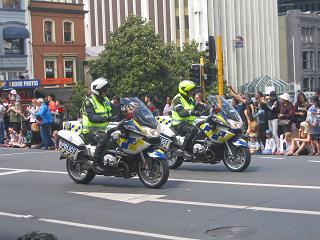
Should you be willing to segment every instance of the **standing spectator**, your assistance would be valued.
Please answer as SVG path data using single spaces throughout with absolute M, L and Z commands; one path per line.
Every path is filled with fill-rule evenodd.
M 161 102 L 158 97 L 154 97 L 154 101 L 153 102 L 155 106 L 156 110 L 155 110 L 156 112 L 156 116 L 158 116 L 162 115 L 162 111 L 160 110 L 162 110 L 162 106 L 163 106 Z
M 307 119 L 310 115 L 312 110 L 315 109 L 319 109 L 320 107 L 320 99 L 316 96 L 314 96 L 310 98 L 310 105 L 311 105 L 308 110 L 307 117 Z
M 310 115 L 307 120 L 307 121 L 309 125 L 310 132 L 311 146 L 312 146 L 313 152 L 308 155 L 320 155 L 320 147 L 319 143 L 320 135 L 320 125 L 319 120 L 317 116 L 317 110 L 316 108 L 312 108 L 310 111 Z
M 283 94 L 278 97 L 282 100 L 280 107 L 279 115 L 279 124 L 281 132 L 280 134 L 283 134 L 291 131 L 291 125 L 293 121 L 294 117 L 295 110 L 293 105 L 290 101 L 290 96 L 287 92 Z
M 29 120 L 29 122 L 28 129 L 32 129 L 31 128 L 32 123 L 36 123 L 36 112 L 38 112 L 39 108 L 37 105 L 37 99 L 32 99 L 31 106 L 28 106 L 26 110 L 27 110 L 28 114 L 29 115 L 25 118 Z
M 42 140 L 43 146 L 41 149 L 46 150 L 53 145 L 52 140 L 50 134 L 50 128 L 53 121 L 51 111 L 50 113 L 49 107 L 45 104 L 44 99 L 40 98 L 37 101 L 39 107 L 40 107 L 39 111 L 35 114 L 38 119 L 41 118 L 41 121 L 37 121 L 40 123 L 40 132 Z
M 154 104 L 153 103 L 152 98 L 149 96 L 145 96 L 145 102 L 147 106 L 149 109 L 153 114 L 153 115 L 157 114 L 155 112 L 156 108 Z
M 111 102 L 112 106 L 112 116 L 118 116 L 120 121 L 121 120 L 122 120 L 124 116 L 123 117 L 123 113 L 121 109 L 120 97 L 119 96 L 115 96 L 112 100 Z
M 278 128 L 279 124 L 279 120 L 278 116 L 279 112 L 279 102 L 275 91 L 271 91 L 270 93 L 270 97 L 265 100 L 267 100 L 267 104 L 268 110 L 267 108 L 268 126 L 270 130 L 271 130 L 274 137 L 277 142 L 279 141 Z
M 53 121 L 52 132 L 61 130 L 62 129 L 62 125 L 64 117 L 64 106 L 62 104 L 62 100 L 57 100 L 56 103 L 56 110 L 53 114 Z
M 305 121 L 307 116 L 307 112 L 309 107 L 309 104 L 305 95 L 303 94 L 305 93 L 300 92 L 297 96 L 297 101 L 295 104 L 295 108 L 294 121 L 296 124 L 296 126 L 299 130 L 300 126 L 300 123 Z
M 16 90 L 14 89 L 13 88 L 10 92 L 9 96 L 10 100 L 12 98 L 14 98 L 16 103 L 20 103 L 21 99 L 19 95 L 18 95 Z
M 241 106 L 239 103 L 239 101 L 235 98 L 233 98 L 231 102 L 232 106 L 236 109 L 239 114 L 240 114 L 240 110 Z
M 7 111 L 7 114 L 9 114 L 10 120 L 10 127 L 12 127 L 16 132 L 20 132 L 21 126 L 21 121 L 22 121 L 20 113 L 21 113 L 21 107 L 18 101 L 17 103 L 16 100 L 14 96 L 11 96 L 10 98 L 10 102 L 9 107 Z
M 272 131 L 270 130 L 266 130 L 266 137 L 267 137 L 266 141 L 265 148 L 262 152 L 262 154 L 269 155 L 274 155 L 276 152 L 277 148 L 276 145 L 277 147 L 275 140 L 272 136 Z
M 163 115 L 166 116 L 172 115 L 171 109 L 171 105 L 172 101 L 170 97 L 168 96 L 166 99 L 166 105 L 164 107 L 163 111 Z
M 4 136 L 5 130 L 4 121 L 4 117 L 6 110 L 1 99 L 0 100 L 0 144 L 3 144 L 4 142 Z
M 265 132 L 268 128 L 267 109 L 266 103 L 264 99 L 264 97 L 260 97 L 260 98 L 256 100 L 257 107 L 256 107 L 254 112 L 253 114 L 253 118 L 256 119 L 258 126 L 258 132 L 257 130 L 258 136 L 258 141 L 264 145 L 266 140 Z
M 51 94 L 50 93 L 47 97 L 48 105 L 49 108 L 51 113 L 53 114 L 56 110 L 56 107 L 55 96 Z

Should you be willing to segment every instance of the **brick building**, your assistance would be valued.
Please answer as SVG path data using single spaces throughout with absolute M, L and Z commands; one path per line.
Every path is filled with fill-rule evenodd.
M 82 0 L 53 0 L 49 1 L 29 0 L 29 6 L 32 35 L 32 47 L 33 61 L 34 77 L 41 80 L 41 88 L 37 91 L 44 95 L 51 93 L 56 95 L 56 97 L 65 97 L 70 91 L 66 88 L 74 85 L 75 81 L 82 80 L 83 71 L 81 67 L 82 63 L 85 59 L 85 46 L 84 23 L 84 18 L 86 11 L 83 10 L 83 5 Z

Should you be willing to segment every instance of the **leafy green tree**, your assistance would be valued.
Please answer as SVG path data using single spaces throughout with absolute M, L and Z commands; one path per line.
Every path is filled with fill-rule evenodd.
M 90 62 L 90 74 L 97 77 L 105 77 L 111 80 L 111 94 L 126 96 L 138 96 L 149 95 L 156 96 L 163 98 L 169 95 L 173 96 L 177 91 L 177 87 L 180 77 L 185 78 L 189 78 L 189 70 L 192 62 L 199 62 L 199 57 L 201 54 L 197 49 L 197 43 L 186 44 L 182 50 L 178 49 L 172 44 L 163 44 L 158 34 L 155 34 L 155 30 L 151 23 L 137 16 L 129 16 L 123 24 L 114 34 L 97 60 Z
M 80 109 L 82 108 L 82 104 L 85 99 L 87 95 L 87 89 L 83 82 L 79 82 L 72 90 L 72 94 L 70 98 L 70 102 L 68 103 L 67 110 L 69 112 L 72 119 L 77 119 L 75 118 L 80 117 Z

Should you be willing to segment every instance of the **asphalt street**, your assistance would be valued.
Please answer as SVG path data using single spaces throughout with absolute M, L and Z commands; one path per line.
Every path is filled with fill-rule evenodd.
M 216 165 L 198 164 L 184 164 L 177 170 L 171 170 L 169 181 L 160 189 L 147 189 L 137 178 L 127 179 L 108 177 L 96 177 L 89 185 L 80 185 L 73 182 L 66 173 L 65 160 L 58 160 L 58 152 L 51 151 L 0 148 L 0 240 L 13 240 L 30 231 L 52 232 L 59 240 L 142 239 L 180 239 L 190 240 L 201 239 L 292 240 L 320 240 L 319 222 L 320 218 L 320 157 L 310 156 L 287 157 L 283 156 L 253 156 L 251 164 L 247 171 L 240 173 L 234 173 L 227 170 L 222 163 Z

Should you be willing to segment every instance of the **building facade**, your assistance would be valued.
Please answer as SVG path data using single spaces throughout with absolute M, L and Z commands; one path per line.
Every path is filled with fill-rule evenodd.
M 320 1 L 318 0 L 278 0 L 278 12 L 281 13 L 285 13 L 290 10 L 300 10 L 305 12 L 309 11 L 312 12 L 316 11 L 320 11 Z
M 282 52 L 280 53 L 281 59 L 281 77 L 296 85 L 298 89 L 305 91 L 313 91 L 320 87 L 320 16 L 315 13 L 305 13 L 298 10 L 293 10 L 282 16 L 279 16 L 279 31 L 283 34 L 280 34 L 280 48 Z
M 82 66 L 81 62 L 85 60 L 85 46 L 84 23 L 84 17 L 86 12 L 83 9 L 83 5 L 81 0 L 49 0 L 45 1 L 31 0 L 29 3 L 30 18 L 32 34 L 32 48 L 34 77 L 41 80 L 41 87 L 50 87 L 50 92 L 59 96 L 64 94 L 59 94 L 59 89 L 73 85 L 77 80 L 82 79 Z M 47 94 L 48 91 L 42 89 L 40 93 Z
M 84 0 L 85 9 L 89 11 L 85 20 L 86 36 L 86 44 L 89 51 L 97 53 L 103 49 L 103 45 L 107 43 L 110 38 L 111 33 L 117 29 L 129 14 L 139 15 L 152 22 L 157 32 L 165 43 L 174 43 L 179 47 L 183 47 L 183 44 L 194 40 L 199 44 L 199 48 L 205 50 L 205 43 L 208 39 L 208 35 L 222 36 L 223 40 L 224 62 L 224 75 L 227 82 L 238 88 L 242 85 L 264 74 L 279 78 L 280 76 L 279 59 L 279 46 L 277 16 L 277 0 L 272 0 L 264 1 L 248 0 L 244 1 L 234 0 L 124 0 Z M 236 47 L 235 44 L 238 36 L 244 40 L 242 47 Z
M 29 38 L 29 33 L 26 27 L 26 19 L 25 15 L 26 7 L 24 0 L 0 0 L 0 80 L 15 80 L 19 79 L 19 77 L 28 75 L 27 70 L 27 42 Z

